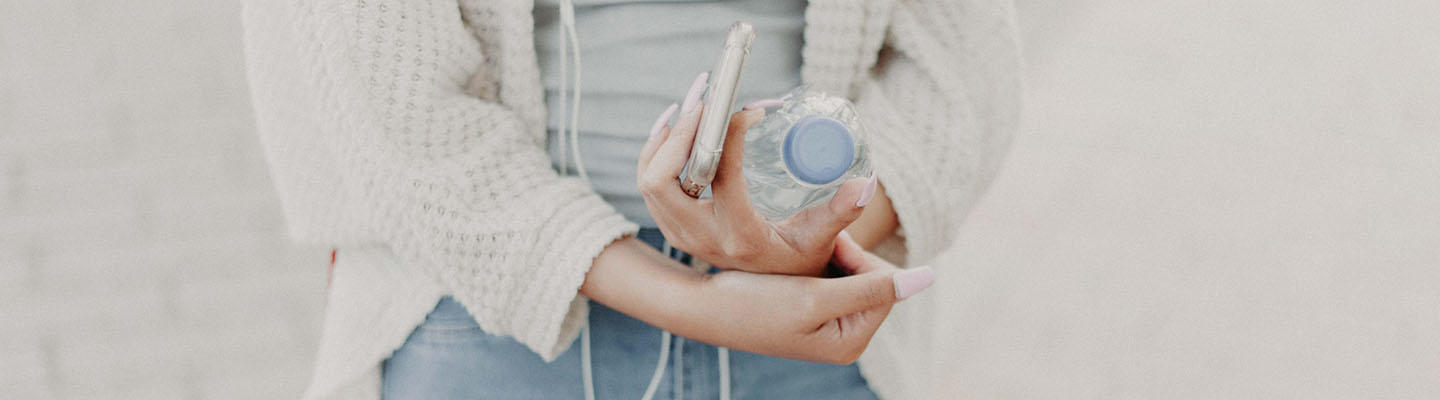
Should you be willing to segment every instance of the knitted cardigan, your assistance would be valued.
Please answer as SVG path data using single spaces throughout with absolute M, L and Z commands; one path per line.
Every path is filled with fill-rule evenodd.
M 545 147 L 545 107 L 535 51 L 531 0 L 346 0 L 272 1 L 250 0 L 244 10 L 247 62 L 257 124 L 292 237 L 300 241 L 340 248 L 317 364 L 306 398 L 378 398 L 380 366 L 443 296 L 450 295 L 468 308 L 481 327 L 491 334 L 512 336 L 548 361 L 573 343 L 588 308 L 577 292 L 595 256 L 609 243 L 637 229 L 577 178 L 560 176 L 551 168 Z M 905 258 L 911 265 L 928 263 L 952 241 L 960 221 L 994 174 L 1017 125 L 1019 57 L 1008 0 L 811 0 L 805 14 L 802 78 L 806 84 L 854 99 L 870 127 L 872 157 L 903 228 Z M 860 364 L 874 391 L 887 398 L 914 397 L 902 368 L 907 353 L 926 351 L 906 344 L 904 338 L 926 328 L 923 323 L 886 323 Z

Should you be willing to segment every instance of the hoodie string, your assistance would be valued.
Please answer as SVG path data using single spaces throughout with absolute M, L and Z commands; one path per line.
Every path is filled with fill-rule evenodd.
M 588 187 L 589 181 L 578 150 L 578 135 L 576 131 L 581 93 L 580 89 L 581 69 L 578 36 L 575 32 L 574 7 L 572 0 L 560 0 L 560 17 L 562 32 L 557 36 L 558 42 L 556 49 L 560 63 L 560 97 L 561 111 L 568 107 L 570 111 L 561 128 L 560 149 L 561 156 L 560 175 L 568 175 L 569 159 L 574 158 L 578 174 Z M 587 313 L 581 332 L 581 353 L 583 394 L 586 400 L 595 400 L 589 317 Z M 574 60 L 574 70 L 573 83 L 570 69 L 572 53 Z M 573 101 L 570 97 L 571 92 L 575 93 Z M 567 154 L 567 149 L 574 151 Z
M 569 160 L 573 159 L 577 173 L 586 185 L 590 184 L 579 148 L 578 137 L 578 121 L 581 98 L 581 85 L 582 69 L 578 35 L 576 27 L 573 0 L 560 0 L 560 17 L 562 28 L 557 49 L 560 61 L 561 79 L 560 101 L 563 107 L 568 106 L 569 112 L 562 130 L 562 139 L 560 145 L 562 160 L 560 174 L 568 175 Z M 581 347 L 583 389 L 585 400 L 595 400 L 589 320 L 588 315 L 582 328 Z M 668 362 L 673 334 L 662 329 L 661 349 L 657 366 L 642 400 L 652 400 Z M 718 362 L 720 369 L 720 399 L 730 400 L 730 374 L 727 348 L 721 347 L 718 351 Z M 672 254 L 667 243 L 664 248 L 667 257 Z M 569 69 L 573 58 L 573 78 Z M 569 151 L 569 157 L 565 158 L 567 147 Z
M 564 158 L 566 147 L 570 150 L 569 159 L 561 164 L 561 174 L 568 174 L 568 160 L 572 158 L 576 165 L 577 174 L 588 184 L 588 175 L 581 157 L 578 144 L 578 119 L 581 100 L 581 88 L 582 66 L 575 21 L 573 0 L 560 0 L 560 16 L 562 27 L 557 50 L 561 63 L 561 105 L 569 107 L 569 112 L 562 129 L 561 153 Z M 573 59 L 573 78 L 570 68 Z

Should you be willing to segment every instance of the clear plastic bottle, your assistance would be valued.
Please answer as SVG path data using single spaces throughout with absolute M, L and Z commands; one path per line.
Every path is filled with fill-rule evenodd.
M 844 98 L 826 94 L 802 85 L 786 95 L 784 104 L 746 132 L 743 168 L 752 205 L 768 220 L 775 221 L 786 218 L 805 208 L 827 202 L 845 181 L 859 177 L 868 177 L 871 171 L 865 139 L 867 133 L 853 104 Z

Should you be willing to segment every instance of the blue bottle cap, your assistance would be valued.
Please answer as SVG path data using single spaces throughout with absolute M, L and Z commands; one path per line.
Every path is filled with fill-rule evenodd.
M 854 161 L 855 152 L 854 139 L 849 129 L 841 122 L 831 118 L 819 116 L 811 116 L 802 119 L 794 124 L 787 133 L 783 145 L 782 154 L 786 167 L 795 178 L 807 183 L 821 185 L 829 183 L 841 177 L 850 167 Z

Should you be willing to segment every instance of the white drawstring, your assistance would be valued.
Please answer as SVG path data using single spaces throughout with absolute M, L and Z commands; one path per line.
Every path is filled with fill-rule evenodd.
M 568 29 L 562 27 L 568 20 L 564 17 L 567 7 L 573 10 L 573 5 L 570 0 L 560 0 L 562 29 L 560 34 L 556 36 L 557 40 L 556 52 L 560 61 L 560 81 L 559 89 L 561 109 L 569 105 L 568 91 L 570 78 L 569 69 L 569 56 L 566 33 Z M 567 149 L 568 141 L 568 120 L 562 123 L 560 131 L 560 176 L 568 175 L 568 168 L 569 162 Z
M 729 349 L 725 347 L 719 347 L 718 350 L 717 362 L 720 368 L 720 384 L 719 388 L 721 400 L 731 400 L 731 394 L 729 356 Z
M 659 359 L 655 370 L 648 385 L 646 390 L 642 396 L 641 400 L 652 400 L 657 390 L 669 358 L 672 339 L 672 334 L 662 329 L 662 334 L 660 348 Z M 662 247 L 662 251 L 667 257 L 671 256 L 672 250 L 669 244 L 665 243 Z
M 684 364 L 683 366 L 685 343 L 687 342 L 683 337 L 676 340 L 678 343 L 675 347 L 675 357 L 676 361 L 672 372 L 673 382 L 672 390 L 674 393 L 672 397 L 676 399 L 684 399 Z
M 569 114 L 562 127 L 560 149 L 562 161 L 560 175 L 568 175 L 569 160 L 574 159 L 577 174 L 589 186 L 588 174 L 584 166 L 579 147 L 578 119 L 581 100 L 581 84 L 582 70 L 578 36 L 575 19 L 573 0 L 560 0 L 560 17 L 562 29 L 557 50 L 559 54 L 561 78 L 560 101 L 562 106 L 569 106 Z M 581 347 L 583 391 L 585 400 L 595 400 L 589 319 L 587 314 L 582 330 Z M 669 360 L 672 334 L 662 329 L 660 354 L 656 369 L 641 400 L 652 400 L 657 390 Z M 730 400 L 730 374 L 727 348 L 720 347 L 718 351 L 718 362 L 720 369 L 720 399 Z M 666 243 L 663 250 L 667 257 L 671 256 L 671 247 Z M 573 80 L 569 69 L 572 55 L 574 67 Z M 570 157 L 566 159 L 567 147 Z
M 582 337 L 581 341 L 582 347 L 581 351 L 582 365 L 582 376 L 584 396 L 585 400 L 595 400 L 594 385 L 593 381 L 590 343 L 589 320 L 587 314 L 585 324 L 582 328 Z
M 560 102 L 563 107 L 568 105 L 571 111 L 561 128 L 560 152 L 561 160 L 560 175 L 568 175 L 569 160 L 566 156 L 568 148 L 572 149 L 577 171 L 582 180 L 588 185 L 588 177 L 580 157 L 577 132 L 580 97 L 580 77 L 581 71 L 578 38 L 575 31 L 574 9 L 573 0 L 560 0 L 560 16 L 562 31 L 558 37 L 559 45 L 556 50 L 559 54 L 561 82 L 560 87 Z M 588 312 L 581 333 L 582 380 L 584 397 L 587 400 L 595 400 L 589 317 Z M 573 83 L 569 72 L 570 56 L 573 52 L 575 67 Z M 573 102 L 568 93 L 572 91 L 575 95 Z
M 641 400 L 652 400 L 663 377 L 670 355 L 670 350 L 672 339 L 672 334 L 662 329 L 662 333 L 659 356 L 655 370 L 643 395 Z M 581 346 L 582 370 L 582 378 L 584 386 L 585 400 L 595 400 L 594 387 L 593 383 L 591 350 L 588 315 L 586 323 L 582 330 Z M 729 400 L 728 383 L 721 387 L 721 396 L 723 400 Z M 671 256 L 672 249 L 668 243 L 662 246 L 662 251 L 667 257 Z M 728 382 L 728 371 L 722 371 L 722 382 Z
M 581 98 L 581 89 L 582 67 L 574 11 L 573 0 L 560 0 L 560 17 L 562 29 L 557 50 L 560 56 L 561 66 L 561 88 L 560 93 L 562 108 L 568 106 L 569 112 L 561 131 L 561 152 L 562 160 L 566 155 L 567 146 L 570 151 L 569 157 L 575 161 L 577 174 L 588 184 L 589 180 L 580 153 L 578 139 L 578 121 Z M 561 165 L 561 175 L 568 174 L 568 158 Z M 569 69 L 573 55 L 573 78 Z
M 561 158 L 560 175 L 568 175 L 568 167 L 567 148 L 574 148 L 573 156 L 576 162 L 577 171 L 582 179 L 588 185 L 588 177 L 579 158 L 578 143 L 578 135 L 574 133 L 578 123 L 580 72 L 578 41 L 575 33 L 574 8 L 572 0 L 560 0 L 560 16 L 562 31 L 558 38 L 559 45 L 557 49 L 560 61 L 560 102 L 562 107 L 568 106 L 572 111 L 561 128 L 560 152 Z M 588 312 L 581 331 L 581 353 L 583 394 L 586 400 L 595 400 L 591 347 L 591 339 Z M 575 76 L 572 84 L 569 70 L 570 55 L 573 51 L 575 61 Z M 572 90 L 576 93 L 572 103 L 569 94 Z
M 570 148 L 572 152 L 578 174 L 589 185 L 588 175 L 583 163 L 579 148 L 578 137 L 578 123 L 581 94 L 582 65 L 574 14 L 573 0 L 562 0 L 569 6 L 562 10 L 562 26 L 566 29 L 569 40 L 570 49 L 573 54 L 574 70 L 574 79 L 572 83 L 572 87 L 574 102 L 570 104 L 569 127 Z

